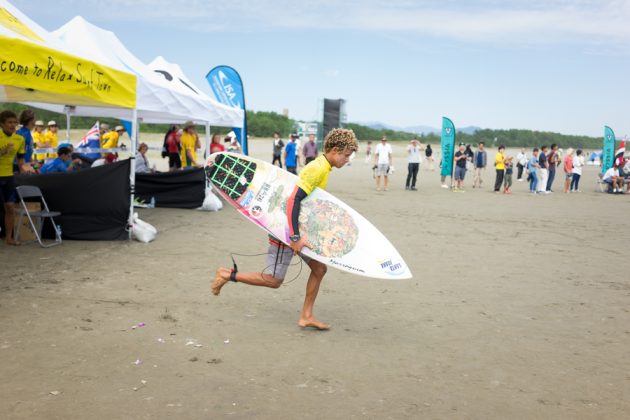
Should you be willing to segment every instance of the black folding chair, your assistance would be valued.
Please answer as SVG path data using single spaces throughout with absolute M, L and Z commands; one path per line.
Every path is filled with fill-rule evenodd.
M 62 242 L 60 227 L 55 223 L 54 218 L 62 214 L 56 211 L 50 211 L 46 202 L 39 188 L 35 186 L 18 186 L 17 191 L 20 201 L 21 207 L 18 220 L 16 224 L 15 239 L 18 243 L 23 216 L 28 218 L 31 228 L 37 240 L 42 247 L 49 247 L 61 244 Z M 45 218 L 49 218 L 55 230 L 55 241 L 46 243 L 42 242 L 41 233 Z M 39 211 L 29 211 L 24 199 L 35 199 L 41 200 L 42 209 Z

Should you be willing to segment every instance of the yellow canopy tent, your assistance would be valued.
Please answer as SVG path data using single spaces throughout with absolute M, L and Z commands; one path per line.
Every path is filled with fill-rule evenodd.
M 63 44 L 5 0 L 0 0 L 0 102 L 45 102 L 69 105 L 87 105 L 109 107 L 136 108 L 136 75 L 116 70 L 72 54 L 71 50 Z
M 89 106 L 107 108 L 129 108 L 134 123 L 131 137 L 134 148 L 137 141 L 136 76 L 92 61 L 73 53 L 72 49 L 51 35 L 7 1 L 0 0 L 0 102 L 22 102 L 63 104 L 69 109 L 79 106 Z M 131 186 L 129 224 L 133 223 L 133 193 L 135 177 L 135 162 L 132 155 L 130 176 Z

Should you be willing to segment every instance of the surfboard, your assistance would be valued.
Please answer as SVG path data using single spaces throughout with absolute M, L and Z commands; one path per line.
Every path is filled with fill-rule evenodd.
M 320 188 L 317 188 L 302 201 L 299 219 L 300 235 L 306 235 L 308 246 L 303 248 L 302 254 L 335 268 L 358 275 L 382 279 L 410 279 L 412 275 L 408 267 L 398 252 L 382 233 L 360 214 L 342 201 Z M 286 212 L 287 201 L 298 180 L 297 176 L 269 163 L 243 155 L 224 152 L 209 155 L 205 167 L 206 177 L 220 195 L 246 218 L 285 244 L 289 243 L 289 230 Z

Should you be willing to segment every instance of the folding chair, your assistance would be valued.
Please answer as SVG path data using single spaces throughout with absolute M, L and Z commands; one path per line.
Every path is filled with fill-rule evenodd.
M 62 243 L 60 227 L 55 223 L 54 218 L 62 214 L 56 211 L 50 211 L 46 202 L 39 188 L 35 186 L 19 186 L 16 188 L 21 203 L 21 207 L 18 220 L 16 224 L 15 240 L 19 241 L 20 230 L 22 223 L 22 219 L 24 215 L 28 218 L 30 225 L 37 240 L 42 247 L 50 247 Z M 55 230 L 55 241 L 50 243 L 44 243 L 41 237 L 42 227 L 46 218 L 50 219 Z M 43 207 L 41 211 L 29 211 L 24 199 L 30 199 L 35 198 L 40 200 Z M 37 218 L 37 224 L 33 221 Z

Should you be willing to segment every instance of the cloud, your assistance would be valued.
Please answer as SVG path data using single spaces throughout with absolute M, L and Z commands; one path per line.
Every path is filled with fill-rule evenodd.
M 529 44 L 543 42 L 582 42 L 595 43 L 612 42 L 630 45 L 630 0 L 515 0 L 510 1 L 488 0 L 426 0 L 422 1 L 402 0 L 379 1 L 375 0 L 348 0 L 341 2 L 334 0 L 314 0 L 307 2 L 288 0 L 244 0 L 218 1 L 186 0 L 175 2 L 168 0 L 112 0 L 105 2 L 98 0 L 66 0 L 66 4 L 90 20 L 110 16 L 114 19 L 135 22 L 151 22 L 157 25 L 172 26 L 200 32 L 246 32 L 296 28 L 314 30 L 353 30 L 384 33 L 404 33 L 484 43 L 516 42 Z M 22 2 L 28 8 L 49 6 L 44 0 L 15 1 L 19 8 Z
M 340 72 L 338 69 L 329 69 L 324 72 L 324 74 L 325 76 L 331 78 L 335 78 L 339 76 Z

